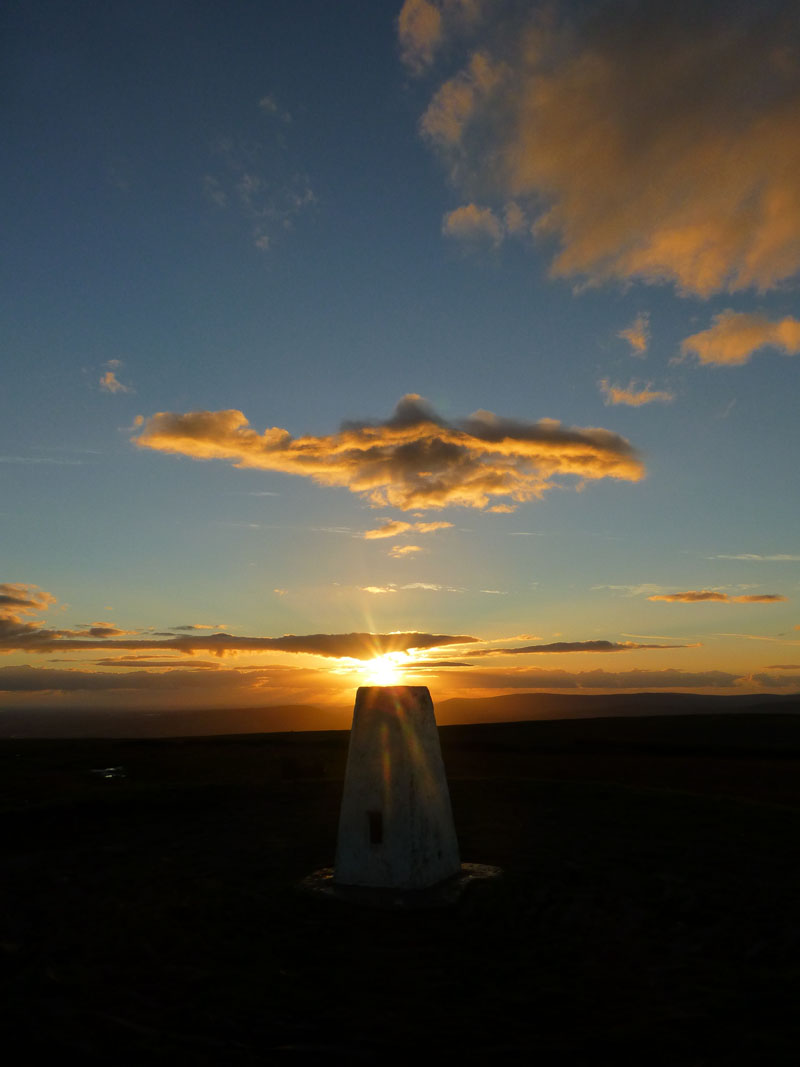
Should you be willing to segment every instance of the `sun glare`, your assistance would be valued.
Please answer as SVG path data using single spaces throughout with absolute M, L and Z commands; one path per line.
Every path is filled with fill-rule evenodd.
M 402 680 L 402 663 L 405 658 L 403 653 L 393 652 L 374 658 L 365 665 L 363 672 L 364 682 L 368 685 L 389 686 L 401 684 Z

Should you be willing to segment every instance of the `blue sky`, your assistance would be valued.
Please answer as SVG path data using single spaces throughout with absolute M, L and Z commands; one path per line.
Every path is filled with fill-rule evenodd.
M 684 5 L 557 5 L 413 0 L 385 3 L 10 4 L 3 55 L 6 131 L 2 181 L 7 214 L 3 285 L 4 381 L 0 444 L 2 562 L 7 628 L 3 704 L 165 700 L 158 677 L 196 671 L 202 648 L 160 647 L 154 634 L 229 634 L 238 639 L 360 632 L 474 636 L 476 652 L 566 642 L 571 650 L 494 656 L 489 668 L 460 644 L 428 645 L 429 664 L 413 676 L 439 693 L 570 687 L 794 691 L 800 686 L 798 468 L 800 194 L 791 135 L 800 100 L 797 36 L 789 3 L 765 4 L 759 15 L 713 3 L 694 21 Z M 353 490 L 359 463 L 334 476 L 318 467 L 345 422 L 382 426 L 405 394 L 426 398 L 422 416 L 461 456 L 440 472 L 451 488 L 437 504 L 395 495 L 431 472 L 394 466 L 392 504 Z M 473 411 L 493 411 L 513 442 L 543 434 L 541 419 L 614 436 L 599 459 L 617 461 L 625 438 L 644 473 L 594 474 L 596 457 L 567 473 L 543 474 L 549 459 L 515 452 L 510 478 L 536 473 L 540 494 L 467 499 L 457 471 L 496 462 L 464 427 Z M 203 671 L 240 671 L 230 699 L 243 704 L 339 699 L 362 679 L 356 662 L 303 653 L 229 647 Z M 248 470 L 233 466 L 245 454 L 203 460 L 177 429 L 186 413 L 240 411 L 259 435 L 269 426 L 320 441 L 309 477 L 286 472 L 265 445 Z M 129 642 L 120 655 L 161 656 L 145 686 L 121 681 L 138 661 L 108 665 L 112 640 Z M 169 701 L 218 704 L 197 681 L 171 682 Z M 362 534 L 391 521 L 453 525 L 366 540 Z M 222 448 L 215 422 L 202 447 Z M 600 652 L 584 644 L 601 639 L 621 648 Z M 169 412 L 156 441 L 150 419 Z M 456 654 L 464 668 L 435 668 Z

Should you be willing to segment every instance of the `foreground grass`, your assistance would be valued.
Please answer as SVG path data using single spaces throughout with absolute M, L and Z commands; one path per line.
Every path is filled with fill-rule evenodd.
M 23 1063 L 44 1055 L 80 1055 L 83 1062 L 247 1064 L 319 1054 L 358 1063 L 409 1054 L 423 1043 L 442 1054 L 538 1055 L 543 1063 L 594 1064 L 602 1060 L 653 1065 L 789 1064 L 797 1060 L 800 927 L 797 916 L 799 809 L 710 791 L 689 791 L 678 774 L 677 787 L 646 788 L 604 755 L 582 777 L 524 774 L 518 756 L 494 751 L 481 778 L 473 746 L 463 753 L 462 775 L 451 772 L 451 792 L 463 859 L 502 865 L 507 876 L 495 896 L 447 913 L 385 914 L 304 898 L 294 888 L 300 877 L 333 861 L 344 748 L 343 735 L 180 743 L 27 743 L 4 749 L 7 772 L 0 816 L 4 889 L 0 930 L 3 1043 Z M 129 777 L 105 781 L 87 773 L 102 762 L 125 765 Z

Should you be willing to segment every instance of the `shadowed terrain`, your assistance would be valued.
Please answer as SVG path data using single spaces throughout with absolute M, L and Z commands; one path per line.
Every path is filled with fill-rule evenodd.
M 84 1063 L 257 1064 L 273 1056 L 325 1055 L 361 1063 L 415 1049 L 424 1040 L 440 1053 L 541 1054 L 543 1062 L 708 1065 L 794 1062 L 800 1027 L 797 1017 L 800 865 L 800 716 L 741 714 L 553 721 L 443 727 L 440 731 L 463 860 L 500 864 L 507 874 L 497 892 L 446 913 L 386 914 L 303 897 L 294 890 L 299 878 L 332 862 L 348 735 L 340 732 L 142 740 L 0 741 L 3 900 L 0 938 L 3 1043 L 21 1056 L 78 1054 Z M 108 778 L 91 772 L 112 766 L 123 770 Z

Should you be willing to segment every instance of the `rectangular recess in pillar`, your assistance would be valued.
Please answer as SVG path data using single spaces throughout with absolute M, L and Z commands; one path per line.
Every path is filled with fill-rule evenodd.
M 370 845 L 379 845 L 383 844 L 383 820 L 382 811 L 368 811 L 367 814 L 369 838 Z

